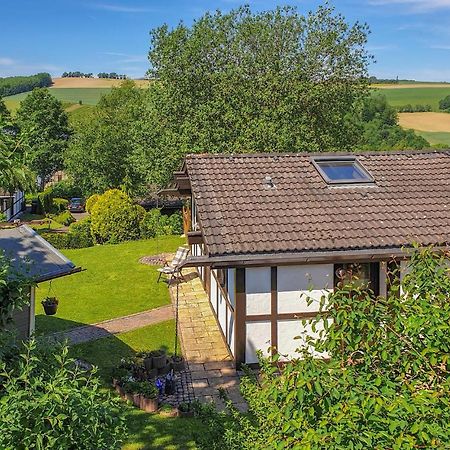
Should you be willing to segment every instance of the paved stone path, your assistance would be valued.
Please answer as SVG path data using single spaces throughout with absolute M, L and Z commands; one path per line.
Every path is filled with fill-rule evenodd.
M 179 293 L 178 297 L 179 303 L 179 333 L 184 355 L 191 373 L 195 397 L 201 401 L 208 402 L 214 401 L 220 410 L 225 407 L 219 396 L 219 388 L 225 389 L 229 397 L 238 409 L 246 410 L 246 405 L 239 391 L 239 373 L 235 370 L 232 358 L 220 332 L 217 323 L 201 281 L 195 271 L 185 269 L 183 273 L 187 281 L 180 281 L 178 285 Z M 170 285 L 170 291 L 173 303 L 176 304 L 176 296 L 177 282 Z
M 48 336 L 49 338 L 61 341 L 67 339 L 70 345 L 77 344 L 98 339 L 112 335 L 132 330 L 171 319 L 174 317 L 172 304 L 162 307 L 101 322 L 95 324 L 82 326 L 66 331 L 54 333 Z

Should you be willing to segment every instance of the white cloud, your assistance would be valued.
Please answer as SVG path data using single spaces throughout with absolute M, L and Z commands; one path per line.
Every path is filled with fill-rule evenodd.
M 95 9 L 98 9 L 112 12 L 129 13 L 137 13 L 154 12 L 154 9 L 137 6 L 127 5 L 116 4 L 102 3 L 96 3 L 96 4 L 89 5 Z
M 441 9 L 450 9 L 450 0 L 369 0 L 369 4 L 376 6 L 403 5 L 409 7 L 409 11 L 404 12 L 426 12 Z
M 103 52 L 101 53 L 105 55 L 119 57 L 115 62 L 121 64 L 139 63 L 148 62 L 148 56 L 146 55 L 138 55 L 116 52 Z

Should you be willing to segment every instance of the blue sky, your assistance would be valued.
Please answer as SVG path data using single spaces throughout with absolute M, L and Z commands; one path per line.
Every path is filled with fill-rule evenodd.
M 46 70 L 56 77 L 66 70 L 77 70 L 96 73 L 102 71 L 124 73 L 132 77 L 143 77 L 148 67 L 149 30 L 164 23 L 174 26 L 181 20 L 188 24 L 208 10 L 220 9 L 224 11 L 240 6 L 241 2 L 233 0 L 178 0 L 172 1 L 140 0 L 0 0 L 2 15 L 0 24 L 0 76 L 28 74 Z M 375 56 L 377 63 L 372 66 L 371 73 L 380 77 L 395 77 L 434 81 L 450 81 L 450 0 L 334 0 L 333 5 L 351 21 L 359 20 L 368 23 L 372 31 L 368 47 Z M 254 10 L 263 10 L 286 4 L 295 5 L 303 12 L 316 7 L 319 2 L 314 0 L 281 1 L 261 0 L 248 0 Z

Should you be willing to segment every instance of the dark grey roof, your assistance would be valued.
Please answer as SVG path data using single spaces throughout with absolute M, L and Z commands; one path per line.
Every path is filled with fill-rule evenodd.
M 32 229 L 25 224 L 19 227 L 4 229 L 0 229 L 0 249 L 3 250 L 6 256 L 11 259 L 13 267 L 18 271 L 33 278 L 36 282 L 40 282 L 79 271 L 74 264 Z

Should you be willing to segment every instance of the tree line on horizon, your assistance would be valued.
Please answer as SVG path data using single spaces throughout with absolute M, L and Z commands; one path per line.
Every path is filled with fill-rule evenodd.
M 16 76 L 0 78 L 0 98 L 13 95 L 24 92 L 30 91 L 35 88 L 40 87 L 48 87 L 52 85 L 52 79 L 49 73 L 37 73 L 39 74 L 28 76 Z
M 72 71 L 70 72 L 63 72 L 62 76 L 60 77 L 65 78 L 93 78 L 93 73 L 86 73 L 78 71 Z M 118 79 L 127 79 L 127 75 L 123 74 L 118 74 L 114 72 L 109 73 L 105 72 L 101 72 L 97 74 L 98 79 L 99 78 Z

